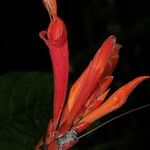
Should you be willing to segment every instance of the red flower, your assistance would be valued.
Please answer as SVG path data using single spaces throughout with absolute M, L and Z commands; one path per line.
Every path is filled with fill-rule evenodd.
M 50 54 L 52 61 L 54 76 L 54 104 L 53 117 L 50 121 L 48 127 L 45 139 L 41 139 L 35 149 L 52 150 L 66 150 L 72 147 L 77 141 L 77 135 L 84 130 L 91 124 L 96 120 L 113 111 L 121 107 L 125 103 L 127 98 L 136 86 L 144 80 L 150 77 L 146 76 L 143 76 L 136 78 L 130 82 L 120 88 L 108 98 L 106 100 L 109 90 L 108 88 L 111 83 L 113 79 L 112 73 L 116 66 L 118 62 L 119 56 L 118 54 L 121 47 L 119 44 L 116 44 L 116 36 L 111 36 L 104 42 L 95 55 L 93 59 L 77 81 L 73 85 L 70 91 L 69 97 L 66 105 L 64 108 L 64 104 L 66 97 L 67 86 L 68 80 L 68 52 L 67 33 L 64 22 L 57 16 L 57 8 L 55 0 L 43 0 L 44 3 L 49 13 L 51 20 L 50 26 L 49 26 L 47 31 L 40 32 L 40 36 L 45 42 L 49 49 Z

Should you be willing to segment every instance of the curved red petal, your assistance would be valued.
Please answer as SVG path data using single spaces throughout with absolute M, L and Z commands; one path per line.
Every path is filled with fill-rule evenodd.
M 53 19 L 48 29 L 48 32 L 43 32 L 40 33 L 40 37 L 44 40 L 47 45 L 48 45 L 50 54 L 52 61 L 54 76 L 54 116 L 54 120 L 56 127 L 60 118 L 61 113 L 63 108 L 66 96 L 67 87 L 68 79 L 68 49 L 67 36 L 67 32 L 65 26 L 63 22 L 60 18 L 56 17 L 58 18 L 54 20 Z M 45 34 L 47 33 L 47 35 Z

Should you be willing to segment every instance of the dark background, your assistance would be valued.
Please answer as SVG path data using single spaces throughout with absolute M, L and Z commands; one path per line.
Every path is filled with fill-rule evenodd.
M 104 40 L 111 34 L 116 35 L 119 43 L 123 45 L 123 47 L 120 52 L 120 62 L 114 73 L 115 79 L 115 83 L 113 83 L 112 88 L 114 90 L 128 81 L 140 75 L 150 75 L 150 56 L 149 52 L 150 38 L 149 39 L 150 31 L 150 1 L 134 0 L 128 0 L 124 1 L 116 0 L 93 0 L 89 1 L 85 0 L 59 0 L 58 3 L 59 16 L 65 21 L 68 31 L 69 48 L 70 56 L 70 81 L 73 82 L 81 73 Z M 42 40 L 38 36 L 39 31 L 46 29 L 49 24 L 49 17 L 42 3 L 42 0 L 23 1 L 15 0 L 0 1 L 0 74 L 2 75 L 16 71 L 23 71 L 28 72 L 35 71 L 50 72 L 52 71 L 48 51 Z M 125 150 L 130 149 L 135 149 L 142 150 L 149 146 L 150 131 L 149 116 L 149 108 L 139 111 L 133 114 L 118 120 L 106 126 L 89 136 L 80 141 L 78 145 L 75 149 L 86 149 L 91 146 L 95 147 L 100 144 L 104 145 L 100 143 L 112 144 L 111 150 L 121 148 Z M 125 111 L 135 107 L 150 103 L 150 81 L 146 81 L 139 86 L 129 99 L 129 100 L 122 110 L 117 112 L 125 112 Z M 119 139 L 123 139 L 121 142 L 111 143 L 112 140 L 116 141 Z M 117 113 L 111 115 L 115 116 Z M 106 120 L 112 116 L 110 115 Z

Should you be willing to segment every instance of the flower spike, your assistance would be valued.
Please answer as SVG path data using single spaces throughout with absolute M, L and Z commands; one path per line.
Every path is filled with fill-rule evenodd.
M 113 35 L 106 39 L 95 55 L 94 57 L 80 77 L 73 85 L 70 91 L 68 100 L 64 108 L 66 96 L 68 80 L 68 52 L 67 31 L 64 22 L 57 15 L 57 7 L 56 0 L 42 0 L 49 14 L 51 22 L 47 30 L 40 32 L 40 36 L 48 47 L 50 55 L 52 62 L 54 77 L 54 102 L 53 117 L 49 122 L 45 138 L 41 138 L 36 147 L 36 150 L 67 150 L 71 148 L 77 142 L 79 133 L 86 129 L 96 120 L 121 107 L 125 103 L 127 98 L 134 89 L 137 86 L 146 79 L 150 78 L 150 76 L 144 76 L 138 77 L 121 87 L 108 98 L 109 90 L 110 90 L 109 86 L 112 82 L 113 78 L 112 74 L 118 63 L 119 57 L 119 50 L 122 46 L 116 43 L 116 37 Z

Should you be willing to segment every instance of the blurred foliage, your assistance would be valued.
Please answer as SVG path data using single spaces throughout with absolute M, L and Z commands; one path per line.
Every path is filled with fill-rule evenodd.
M 49 17 L 41 1 L 34 0 L 22 2 L 18 0 L 2 1 L 0 6 L 3 11 L 0 15 L 1 20 L 0 27 L 0 55 L 0 116 L 0 149 L 5 150 L 13 149 L 16 150 L 33 149 L 38 140 L 45 132 L 48 121 L 51 118 L 53 94 L 53 80 L 51 74 L 41 72 L 52 72 L 51 65 L 47 48 L 43 43 L 38 36 L 39 31 L 46 29 L 49 23 Z M 68 30 L 68 34 L 70 58 L 70 83 L 76 80 L 87 65 L 95 53 L 102 43 L 109 35 L 113 34 L 117 36 L 117 41 L 124 46 L 120 52 L 120 62 L 114 73 L 115 81 L 111 87 L 113 91 L 136 76 L 146 74 L 150 74 L 149 48 L 150 22 L 150 1 L 134 0 L 128 0 L 124 1 L 116 0 L 58 0 L 59 16 L 64 19 Z M 95 150 L 127 150 L 134 149 L 138 150 L 149 149 L 150 130 L 149 115 L 149 108 L 147 108 L 113 122 L 98 130 L 92 134 L 82 139 L 74 148 L 80 150 L 84 149 Z M 117 112 L 117 114 L 144 104 L 150 103 L 149 93 L 150 87 L 150 81 L 145 81 L 135 90 L 123 108 Z M 95 126 L 116 115 L 116 113 L 112 113 L 103 120 L 96 122 Z M 16 70 L 29 72 L 36 70 L 41 71 L 28 73 L 23 72 L 9 73 Z
M 51 116 L 49 111 L 52 110 L 52 88 L 53 80 L 51 75 L 46 73 L 33 72 L 31 73 L 24 73 L 19 72 L 15 73 L 11 73 L 0 77 L 0 150 L 11 150 L 9 149 L 17 150 L 27 150 L 34 149 L 35 145 L 40 138 L 44 133 L 47 127 L 48 122 Z

